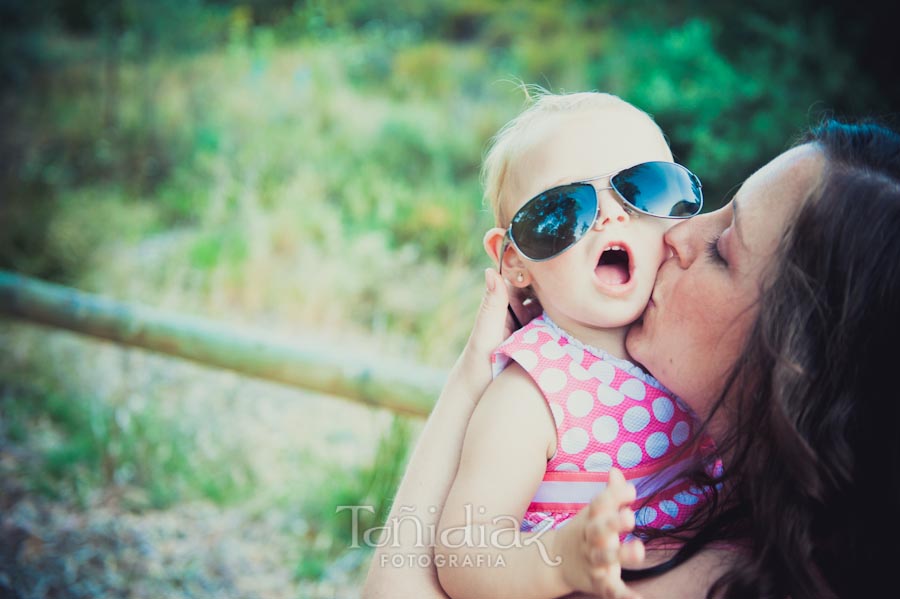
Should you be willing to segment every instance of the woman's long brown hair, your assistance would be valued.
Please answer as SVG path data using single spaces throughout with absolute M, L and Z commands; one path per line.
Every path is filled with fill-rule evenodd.
M 695 474 L 695 482 L 706 487 L 710 499 L 704 510 L 673 535 L 688 541 L 675 565 L 712 541 L 725 541 L 737 549 L 732 567 L 710 588 L 709 597 L 818 599 L 880 596 L 896 586 L 900 537 L 900 135 L 873 122 L 850 124 L 830 120 L 813 129 L 802 141 L 819 145 L 828 162 L 821 180 L 787 229 L 761 293 L 756 322 L 715 409 L 726 409 L 734 424 L 717 448 L 726 459 L 724 476 L 714 481 L 702 467 Z

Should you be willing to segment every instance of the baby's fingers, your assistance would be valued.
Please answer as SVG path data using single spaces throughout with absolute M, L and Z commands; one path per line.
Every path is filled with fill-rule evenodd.
M 631 528 L 625 529 L 616 524 L 622 522 L 623 518 L 617 514 L 607 518 L 595 518 L 585 526 L 585 540 L 587 544 L 588 559 L 592 566 L 602 566 L 617 563 L 620 559 L 620 550 L 622 546 L 619 538 Z M 634 517 L 632 513 L 629 517 L 624 518 L 625 522 L 630 522 L 633 528 Z M 626 507 L 623 511 L 631 512 Z
M 636 499 L 636 488 L 627 482 L 622 472 L 616 468 L 612 468 L 609 474 L 609 478 L 607 488 L 607 492 L 611 493 L 613 500 L 620 505 L 626 504 L 629 505 Z
M 640 540 L 634 539 L 624 543 L 620 543 L 618 537 L 610 535 L 599 539 L 588 548 L 588 564 L 593 568 L 605 567 L 617 564 L 626 569 L 638 569 L 642 567 L 645 556 L 645 546 Z
M 618 552 L 618 558 L 622 568 L 629 569 L 638 569 L 642 567 L 645 556 L 645 545 L 639 540 L 635 539 L 621 545 Z
M 595 536 L 593 541 L 589 541 L 588 556 L 588 561 L 591 567 L 603 567 L 618 563 L 619 558 L 620 546 L 618 535 L 614 533 L 601 536 Z
M 607 486 L 603 492 L 596 495 L 592 500 L 589 507 L 589 517 L 593 518 L 600 515 L 613 513 L 623 506 L 629 506 L 634 502 L 636 495 L 636 491 L 634 486 L 626 482 L 622 472 L 614 468 L 610 470 Z
M 608 537 L 618 538 L 619 534 L 628 532 L 632 529 L 626 527 L 631 523 L 633 528 L 634 515 L 628 507 L 617 510 L 611 505 L 606 504 L 598 508 L 589 518 L 585 528 L 585 540 L 590 544 L 594 545 Z
M 634 511 L 629 507 L 621 507 L 617 509 L 608 502 L 597 501 L 597 505 L 591 505 L 597 509 L 592 509 L 585 527 L 585 539 L 591 544 L 603 537 L 614 533 L 617 537 L 631 532 L 634 528 L 636 523 Z

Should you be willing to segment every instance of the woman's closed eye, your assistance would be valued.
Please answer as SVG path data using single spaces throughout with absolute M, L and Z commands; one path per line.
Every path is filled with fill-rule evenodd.
M 712 261 L 723 266 L 728 266 L 728 263 L 719 251 L 718 244 L 721 234 L 717 234 L 707 242 L 707 255 Z

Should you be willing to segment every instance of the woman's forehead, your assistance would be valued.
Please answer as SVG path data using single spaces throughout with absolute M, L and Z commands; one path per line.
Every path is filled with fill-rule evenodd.
M 774 250 L 781 238 L 789 222 L 793 220 L 804 201 L 808 198 L 820 179 L 825 163 L 824 156 L 817 146 L 807 144 L 792 149 L 782 154 L 750 176 L 735 196 L 731 207 L 736 213 L 735 227 L 738 237 L 747 249 L 764 254 Z

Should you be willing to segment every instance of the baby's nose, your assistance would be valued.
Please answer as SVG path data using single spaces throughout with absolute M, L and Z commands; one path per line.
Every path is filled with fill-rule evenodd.
M 599 213 L 595 221 L 595 228 L 600 231 L 606 226 L 614 222 L 622 224 L 629 222 L 630 216 L 615 191 L 611 188 L 604 188 L 597 190 L 598 196 L 598 209 Z

